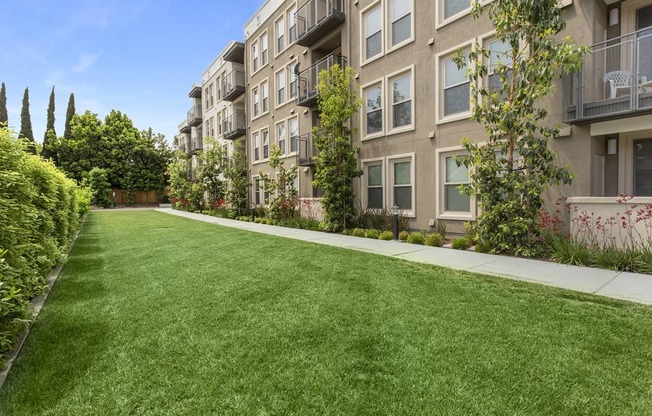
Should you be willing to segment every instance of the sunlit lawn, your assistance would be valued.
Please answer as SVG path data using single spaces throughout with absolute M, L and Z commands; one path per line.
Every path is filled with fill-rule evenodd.
M 652 308 L 534 285 L 405 262 L 391 258 L 224 228 L 149 211 L 92 212 L 58 281 L 0 395 L 0 415 L 348 415 L 359 414 L 382 415 L 633 415 L 652 413 Z

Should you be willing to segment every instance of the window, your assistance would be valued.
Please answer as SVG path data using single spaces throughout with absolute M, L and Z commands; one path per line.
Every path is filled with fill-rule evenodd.
M 254 199 L 255 205 L 260 205 L 261 203 L 261 182 L 260 178 L 256 177 L 254 179 L 254 188 L 253 186 L 254 192 Z
M 634 195 L 637 196 L 647 197 L 652 196 L 652 139 L 634 140 Z
M 259 91 L 258 87 L 257 87 L 252 90 L 252 94 L 253 98 L 252 100 L 253 108 L 253 116 L 256 117 L 259 115 Z
M 259 132 L 256 132 L 252 134 L 253 138 L 253 143 L 254 153 L 253 157 L 254 161 L 256 161 L 260 160 L 260 136 Z
M 214 85 L 212 82 L 209 87 L 209 97 L 210 95 L 209 103 L 209 107 L 212 107 L 214 104 Z M 219 85 L 219 84 L 220 83 L 216 84 Z M 219 81 L 219 78 L 218 79 Z
M 210 137 L 215 137 L 215 123 L 214 125 L 215 120 L 214 117 L 211 117 L 209 121 L 209 127 Z
M 447 19 L 464 11 L 470 7 L 470 0 L 444 0 L 444 9 L 443 11 L 444 19 Z
M 286 127 L 285 122 L 282 122 L 277 124 L 277 135 L 278 145 L 280 149 L 282 155 L 286 155 Z
M 383 166 L 382 162 L 366 165 L 367 187 L 367 208 L 376 209 L 384 209 L 383 192 Z
M 398 76 L 391 80 L 392 92 L 392 127 L 395 128 L 411 125 L 412 123 L 412 100 L 411 96 L 412 82 L 412 76 L 410 72 Z
M 444 94 L 443 99 L 444 103 L 443 110 L 443 115 L 446 116 L 469 111 L 470 105 L 470 84 L 464 68 L 459 69 L 451 57 L 445 59 L 444 64 Z
M 299 125 L 298 121 L 298 117 L 295 117 L 288 120 L 288 128 L 290 136 L 290 153 L 297 152 L 298 148 Z
M 366 103 L 366 113 L 365 134 L 370 135 L 375 133 L 382 132 L 383 128 L 382 94 L 382 83 L 377 84 L 367 88 L 364 92 L 364 96 Z
M 297 34 L 296 15 L 297 9 L 296 5 L 291 8 L 287 11 L 288 31 L 288 44 L 293 44 L 297 39 Z
M 288 77 L 289 83 L 288 81 L 289 87 L 289 95 L 290 99 L 292 99 L 296 98 L 297 92 L 297 76 L 294 71 L 294 68 L 293 68 L 295 64 L 289 64 L 286 69 Z
M 286 99 L 286 87 L 285 89 L 286 81 L 286 77 L 285 70 L 283 69 L 276 73 L 276 77 L 277 99 L 277 106 L 281 105 L 281 104 L 285 103 Z
M 205 107 L 208 108 L 211 106 L 209 104 L 210 102 L 209 87 L 206 87 L 204 92 L 205 100 Z
M 391 14 L 391 45 L 395 46 L 411 38 L 412 36 L 412 12 L 411 14 L 412 1 L 408 0 L 390 0 Z
M 261 66 L 265 66 L 268 62 L 268 35 L 266 31 L 261 37 Z
M 383 42 L 382 35 L 382 8 L 380 3 L 371 9 L 363 13 L 364 39 L 364 57 L 363 61 L 368 60 L 382 53 L 382 46 Z
M 266 129 L 262 131 L 262 141 L 263 159 L 268 159 L 269 155 L 269 130 Z
M 252 57 L 252 72 L 254 72 L 258 71 L 259 67 L 259 63 L 258 58 L 259 60 L 258 51 L 258 42 L 257 40 L 252 43 L 251 51 Z
M 284 18 L 282 17 L 275 22 L 276 32 L 276 48 L 277 46 L 276 52 L 277 54 L 285 49 L 285 29 Z
M 512 61 L 510 54 L 510 46 L 506 42 L 498 40 L 494 40 L 488 43 L 488 48 L 490 52 L 488 70 L 488 87 L 492 89 L 500 89 L 502 86 L 500 75 L 495 73 L 496 67 L 500 64 L 511 67 Z
M 393 204 L 397 205 L 401 210 L 412 211 L 412 177 L 411 160 L 397 160 L 392 162 L 392 174 L 393 180 L 392 184 L 393 198 Z
M 265 81 L 261 84 L 262 96 L 262 112 L 264 113 L 268 111 L 269 109 L 269 88 L 268 83 L 269 82 Z
M 458 189 L 458 185 L 469 184 L 469 174 L 468 170 L 464 165 L 458 166 L 454 155 L 444 156 L 444 211 L 449 212 L 470 212 L 470 197 L 462 194 Z
M 221 113 L 218 113 L 216 117 L 216 128 L 218 136 L 222 134 L 222 122 Z

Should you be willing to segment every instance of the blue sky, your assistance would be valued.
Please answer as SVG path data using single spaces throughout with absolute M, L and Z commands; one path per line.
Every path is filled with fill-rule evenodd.
M 193 83 L 200 83 L 202 73 L 230 40 L 242 40 L 244 25 L 264 0 L 216 0 L 212 1 L 178 0 L 0 0 L 0 46 L 0 81 L 6 84 L 10 128 L 19 131 L 21 102 L 25 87 L 29 87 L 31 120 L 36 141 L 41 142 L 44 134 L 48 101 L 51 88 L 55 86 L 56 104 L 56 128 L 58 136 L 63 133 L 66 108 L 70 93 L 74 91 L 77 113 L 89 110 L 104 118 L 113 108 L 126 113 L 140 130 L 151 127 L 171 141 L 191 104 L 188 94 Z

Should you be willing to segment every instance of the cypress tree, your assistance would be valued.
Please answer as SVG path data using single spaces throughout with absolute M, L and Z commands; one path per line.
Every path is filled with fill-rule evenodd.
M 0 89 L 0 124 L 5 123 L 8 127 L 8 116 L 7 107 L 6 92 L 5 83 L 3 82 Z
M 41 155 L 45 158 L 51 158 L 54 156 L 53 152 L 50 148 L 52 143 L 49 143 L 49 137 L 53 136 L 56 137 L 55 124 L 55 96 L 54 87 L 53 85 L 49 99 L 49 103 L 47 111 L 47 121 L 46 128 L 44 136 L 43 145 Z
M 64 135 L 63 137 L 66 139 L 71 139 L 71 129 L 70 124 L 72 119 L 76 112 L 75 108 L 75 104 L 74 93 L 71 93 L 69 98 L 67 110 L 66 115 Z
M 29 91 L 26 87 L 24 94 L 22 102 L 21 117 L 21 126 L 20 130 L 19 137 L 26 139 L 29 143 L 28 150 L 31 153 L 36 153 L 36 149 L 34 141 L 33 132 L 31 122 L 31 118 L 29 110 Z

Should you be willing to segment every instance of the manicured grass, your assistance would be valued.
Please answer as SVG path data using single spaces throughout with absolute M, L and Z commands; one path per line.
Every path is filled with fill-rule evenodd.
M 92 212 L 63 271 L 0 395 L 0 415 L 368 415 L 620 415 L 649 414 L 652 407 L 652 308 L 544 287 L 405 262 L 390 258 L 223 228 L 154 212 Z

